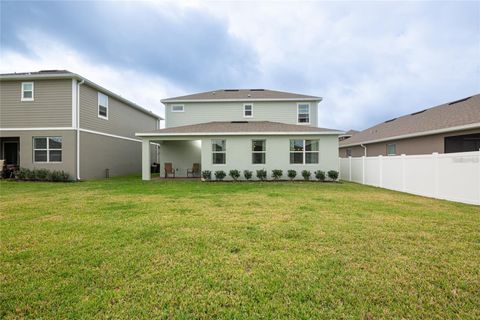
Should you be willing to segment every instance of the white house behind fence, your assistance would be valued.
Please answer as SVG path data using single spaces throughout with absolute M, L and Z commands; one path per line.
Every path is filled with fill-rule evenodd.
M 381 156 L 373 157 L 340 158 L 340 179 L 378 187 L 430 197 L 472 204 L 480 205 L 480 151 L 472 152 L 420 155 Z

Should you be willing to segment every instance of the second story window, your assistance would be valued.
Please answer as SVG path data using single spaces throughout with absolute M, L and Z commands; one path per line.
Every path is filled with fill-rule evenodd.
M 174 112 L 184 112 L 184 106 L 182 105 L 172 105 L 171 107 L 171 111 Z
M 98 92 L 98 117 L 104 119 L 108 120 L 108 96 L 102 93 Z
M 251 104 L 245 104 L 244 107 L 244 117 L 246 118 L 253 117 L 253 105 Z
M 309 124 L 310 122 L 310 105 L 307 103 L 299 103 L 297 107 L 297 122 L 300 124 Z
M 34 101 L 34 83 L 32 82 L 22 82 L 21 85 L 21 101 Z

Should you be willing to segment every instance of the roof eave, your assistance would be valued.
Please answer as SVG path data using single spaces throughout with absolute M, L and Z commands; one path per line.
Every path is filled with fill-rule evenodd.
M 347 147 L 358 146 L 362 144 L 367 145 L 365 144 L 370 144 L 389 141 L 394 140 L 398 140 L 416 137 L 425 136 L 436 134 L 446 133 L 456 131 L 480 128 L 480 122 L 470 124 L 451 127 L 426 131 L 407 134 L 389 137 L 377 139 L 361 141 L 356 142 L 352 143 L 340 144 L 339 146 L 340 148 Z M 347 141 L 349 140 L 344 140 Z
M 320 131 L 310 132 L 306 131 L 284 132 L 280 131 L 272 132 L 259 131 L 257 132 L 202 132 L 180 133 L 163 133 L 159 132 L 141 133 L 134 134 L 138 137 L 178 137 L 193 136 L 197 137 L 202 136 L 258 136 L 281 135 L 301 135 L 305 136 L 312 135 L 339 135 L 343 133 L 342 131 Z
M 242 102 L 247 101 L 251 102 L 260 101 L 266 101 L 264 102 L 275 101 L 316 101 L 320 102 L 324 99 L 321 97 L 311 97 L 309 98 L 276 98 L 278 99 L 270 98 L 255 98 L 233 99 L 164 99 L 160 101 L 164 104 L 167 103 L 179 103 L 212 102 Z

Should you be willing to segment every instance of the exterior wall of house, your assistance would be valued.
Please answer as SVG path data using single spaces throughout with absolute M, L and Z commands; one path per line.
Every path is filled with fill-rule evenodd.
M 292 124 L 297 124 L 297 102 L 293 101 L 289 102 L 265 102 L 252 102 L 253 106 L 253 117 L 244 118 L 243 105 L 251 102 L 225 102 L 191 103 L 167 103 L 165 111 L 165 125 L 167 128 L 172 127 L 218 121 L 268 121 Z M 318 127 L 318 102 L 314 101 L 301 103 L 310 103 L 310 126 Z M 172 112 L 171 105 L 184 105 L 184 112 Z
M 80 171 L 81 179 L 94 179 L 106 177 L 106 169 L 109 169 L 109 177 L 133 174 L 139 174 L 141 171 L 141 142 L 134 141 L 116 138 L 85 132 L 80 132 L 80 149 L 81 153 L 80 160 Z M 155 146 L 151 144 L 151 163 L 156 162 L 155 153 Z
M 175 170 L 175 177 L 187 177 L 187 169 L 192 169 L 194 163 L 201 163 L 201 140 L 180 140 L 178 141 L 162 141 L 159 152 L 160 156 L 160 173 L 163 178 L 164 174 L 164 168 L 165 162 L 172 163 L 172 165 Z
M 237 169 L 241 171 L 243 176 L 243 170 L 252 170 L 255 179 L 256 170 L 265 169 L 270 180 L 272 169 L 283 169 L 283 179 L 287 179 L 287 170 L 293 169 L 297 171 L 297 179 L 303 179 L 300 172 L 305 169 L 311 171 L 313 179 L 314 171 L 321 170 L 326 172 L 330 170 L 338 170 L 338 135 L 323 135 L 321 136 L 241 136 L 219 137 L 206 137 L 202 138 L 202 170 L 208 170 L 212 171 L 212 178 L 214 178 L 213 173 L 218 170 L 222 170 L 227 173 L 233 169 Z M 290 139 L 319 139 L 319 164 L 290 164 Z M 226 139 L 226 165 L 221 165 L 212 164 L 212 139 Z M 266 159 L 265 164 L 252 164 L 252 140 L 261 139 L 266 140 Z
M 108 119 L 98 118 L 98 93 L 99 91 L 87 85 L 82 85 L 80 88 L 80 128 L 85 129 L 133 138 L 135 138 L 135 132 L 152 130 L 157 128 L 157 119 L 147 114 L 135 109 L 116 99 L 110 96 L 108 98 Z
M 72 79 L 59 79 L 61 80 L 10 81 L 8 80 L 0 81 L 0 128 L 31 128 L 72 127 Z M 34 82 L 34 101 L 21 101 L 21 82 Z
M 380 155 L 387 156 L 387 144 L 396 144 L 396 153 L 399 155 L 404 154 L 408 155 L 423 154 L 430 154 L 434 152 L 443 153 L 445 152 L 445 148 L 444 141 L 445 137 L 477 133 L 480 133 L 480 129 L 476 129 L 472 130 L 465 130 L 432 135 L 411 138 L 398 140 L 394 140 L 370 144 L 366 144 L 367 150 L 367 156 L 376 156 Z M 360 146 L 353 146 L 351 147 L 341 147 L 339 150 L 340 157 L 347 157 L 347 148 L 351 148 L 352 152 L 352 157 L 360 157 L 364 155 L 364 149 Z
M 63 170 L 69 173 L 73 179 L 76 174 L 76 168 L 75 164 L 76 150 L 75 148 L 76 134 L 74 130 L 60 130 L 40 131 L 34 130 L 36 131 L 0 131 L 0 137 L 4 138 L 9 137 L 19 137 L 19 163 L 20 167 L 31 169 Z M 62 163 L 40 163 L 34 162 L 33 153 L 33 137 L 62 137 Z

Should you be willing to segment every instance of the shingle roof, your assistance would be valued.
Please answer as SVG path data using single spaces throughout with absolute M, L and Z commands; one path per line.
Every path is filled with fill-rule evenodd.
M 416 112 L 411 114 L 388 120 L 360 132 L 356 133 L 349 138 L 340 142 L 340 147 L 345 146 L 356 145 L 378 141 L 388 141 L 389 138 L 395 139 L 407 135 L 428 135 L 435 131 L 439 130 L 468 125 L 476 126 L 480 127 L 480 94 L 476 95 Z
M 190 134 L 195 135 L 223 133 L 228 134 L 249 134 L 288 133 L 324 134 L 338 134 L 342 133 L 341 131 L 332 129 L 320 128 L 301 125 L 295 125 L 275 122 L 263 121 L 233 121 L 231 122 L 212 122 L 190 125 L 174 127 L 156 130 L 145 133 L 137 133 L 137 136 L 151 136 L 172 135 L 186 135 Z
M 8 73 L 0 74 L 0 76 L 11 76 L 15 75 L 18 76 L 37 75 L 44 75 L 63 74 L 69 74 L 73 75 L 73 73 L 67 70 L 39 70 L 41 71 L 30 72 L 10 73 Z
M 264 100 L 266 101 L 271 100 L 301 100 L 320 101 L 322 98 L 315 96 L 286 92 L 263 89 L 222 89 L 188 95 L 170 98 L 162 100 L 162 102 L 174 102 L 209 101 L 218 101 L 241 100 L 247 101 Z

